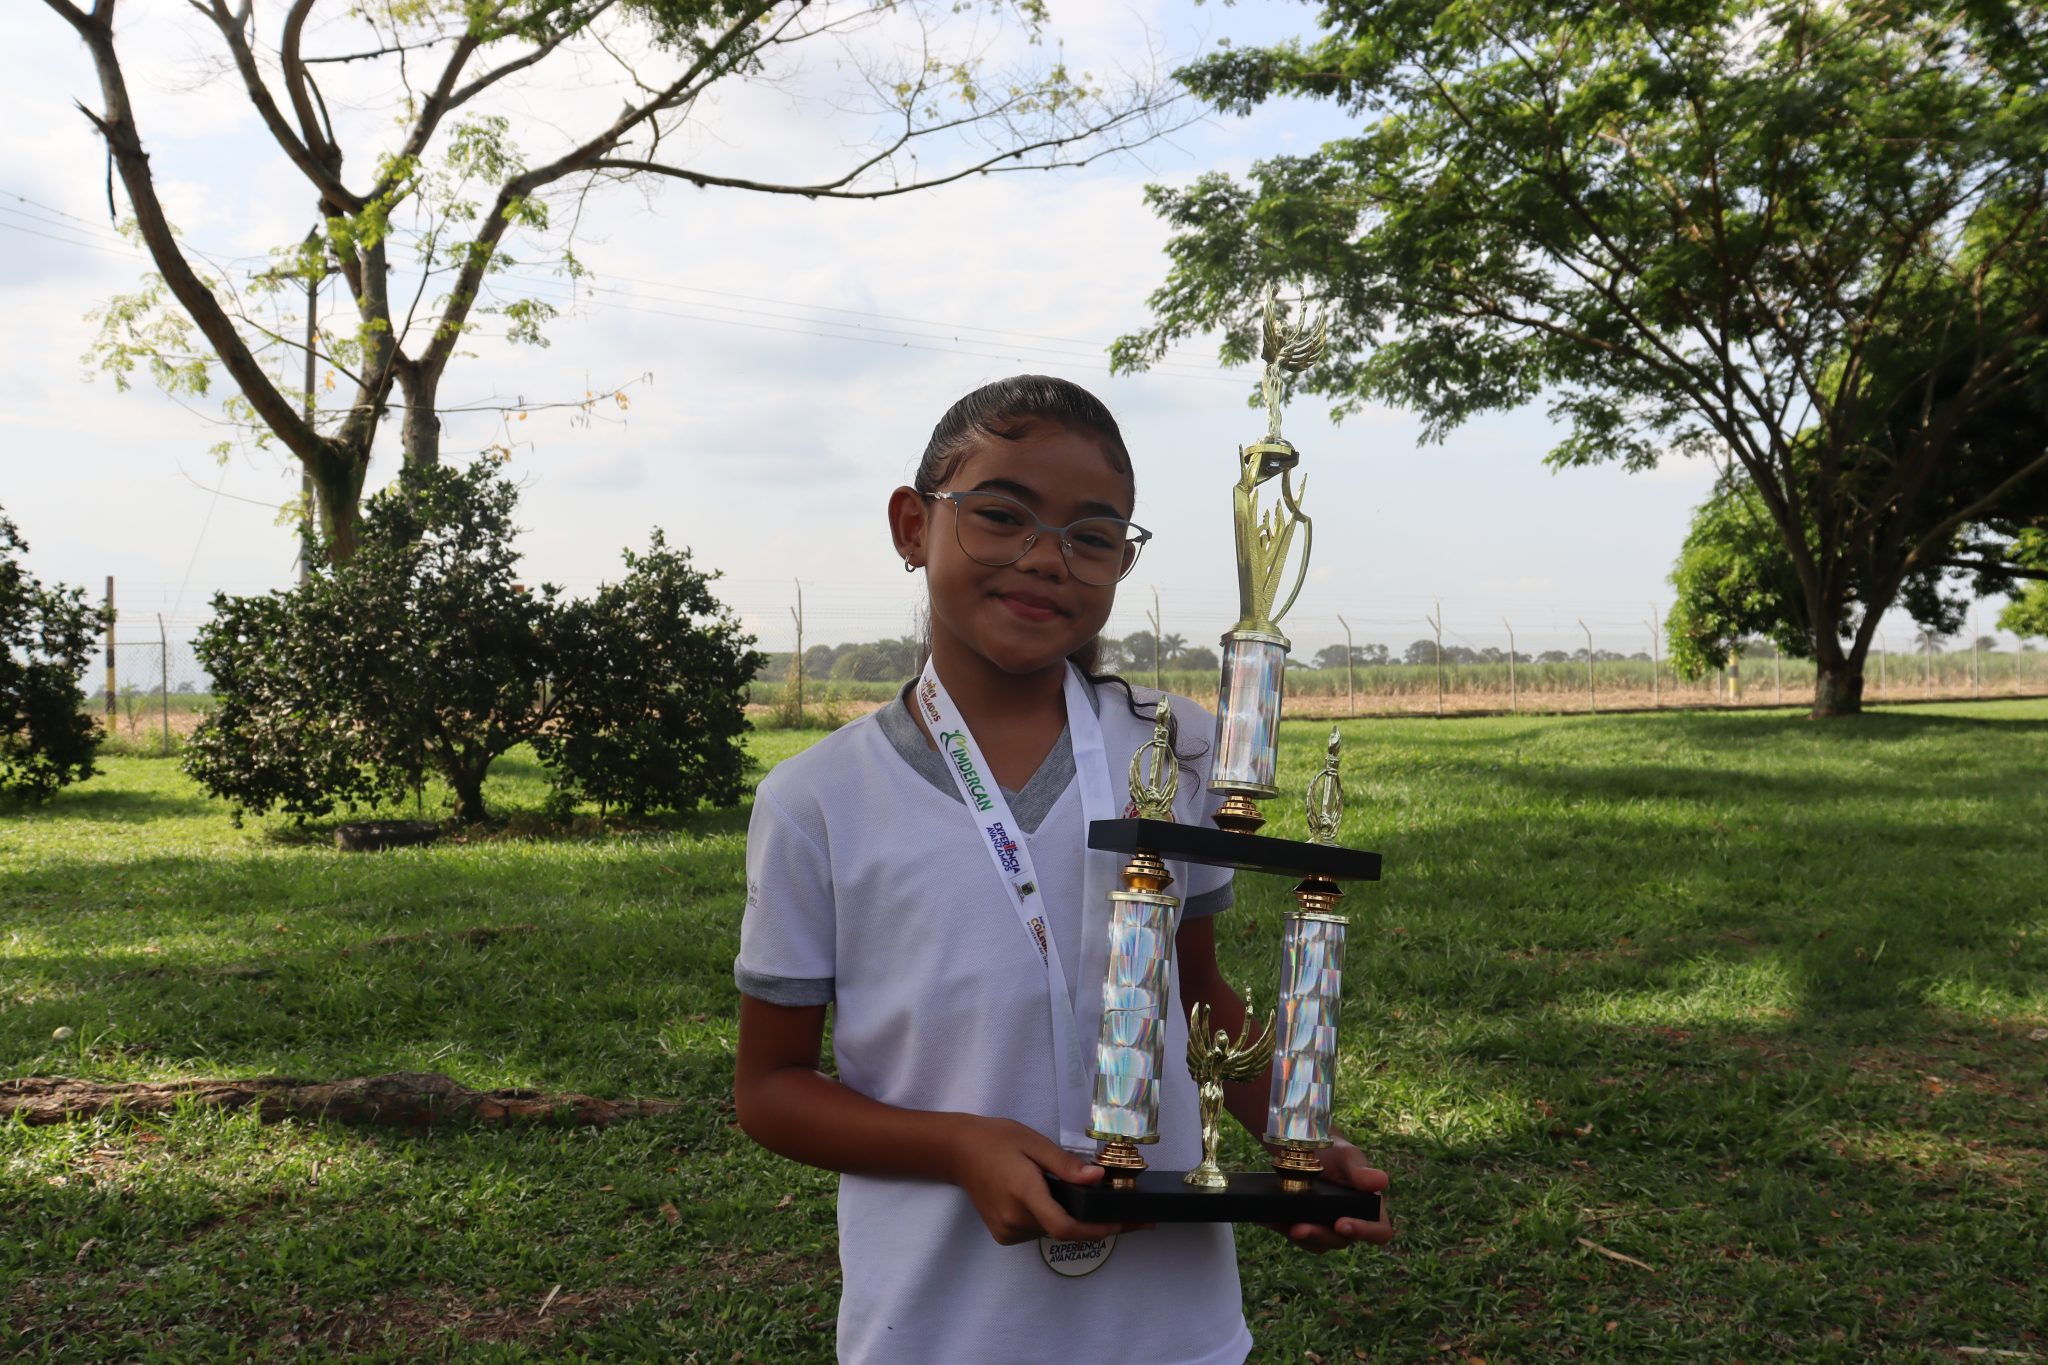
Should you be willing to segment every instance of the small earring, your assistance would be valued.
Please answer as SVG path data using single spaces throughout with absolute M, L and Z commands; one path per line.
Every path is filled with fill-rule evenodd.
M 917 566 L 912 559 L 906 556 L 903 563 L 906 573 L 911 573 L 916 571 Z

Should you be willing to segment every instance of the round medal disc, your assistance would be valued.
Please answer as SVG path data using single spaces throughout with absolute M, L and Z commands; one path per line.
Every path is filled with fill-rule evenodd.
M 1042 1236 L 1038 1243 L 1041 1257 L 1050 1269 L 1063 1277 L 1079 1277 L 1089 1275 L 1106 1263 L 1116 1244 L 1116 1233 L 1100 1241 L 1059 1241 Z

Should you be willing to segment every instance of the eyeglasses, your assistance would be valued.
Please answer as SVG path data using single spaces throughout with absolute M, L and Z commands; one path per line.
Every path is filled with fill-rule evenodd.
M 1130 572 L 1151 532 L 1122 518 L 1099 516 L 1082 518 L 1062 527 L 1046 523 L 1022 503 L 1000 492 L 971 491 L 923 494 L 930 499 L 953 504 L 957 539 L 963 554 L 987 567 L 1003 567 L 1019 562 L 1044 532 L 1055 534 L 1067 567 L 1077 581 L 1094 586 L 1111 586 Z

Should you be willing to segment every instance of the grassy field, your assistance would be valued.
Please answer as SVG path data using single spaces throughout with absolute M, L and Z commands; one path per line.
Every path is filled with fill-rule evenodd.
M 1348 842 L 1384 851 L 1386 880 L 1354 892 L 1343 1102 L 1345 1124 L 1393 1176 L 1394 1248 L 1314 1260 L 1253 1229 L 1241 1234 L 1247 1306 L 1262 1360 L 2048 1361 L 2048 860 L 2048 702 L 1999 702 L 1815 724 L 1787 712 L 1347 724 Z M 836 1284 L 831 1179 L 762 1154 L 733 1128 L 729 1092 L 744 809 L 636 831 L 581 826 L 535 839 L 545 787 L 531 766 L 501 764 L 492 803 L 518 815 L 503 835 L 356 857 L 281 823 L 236 830 L 165 761 L 115 757 L 104 775 L 41 810 L 0 810 L 0 1076 L 60 1073 L 98 1078 L 442 1071 L 465 1083 L 690 1100 L 683 1112 L 591 1132 L 446 1131 L 424 1137 L 205 1114 L 0 1132 L 0 1355 L 24 1359 L 830 1359 Z M 1219 936 L 1232 977 L 1269 995 L 1284 884 L 1247 877 Z M 377 947 L 380 936 L 531 924 L 478 948 L 445 937 Z M 1306 779 L 1322 727 L 1288 726 L 1289 782 Z M 776 731 L 754 741 L 765 765 L 816 737 Z M 1276 833 L 1299 834 L 1301 816 L 1274 803 Z

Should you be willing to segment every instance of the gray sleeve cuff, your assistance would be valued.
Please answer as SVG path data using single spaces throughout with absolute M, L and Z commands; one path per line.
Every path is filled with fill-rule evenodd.
M 749 971 L 735 962 L 734 983 L 742 993 L 767 1003 L 790 1007 L 822 1006 L 831 1003 L 835 997 L 835 982 L 833 978 L 792 978 L 775 976 Z
M 1181 921 L 1212 916 L 1230 907 L 1234 902 L 1234 884 L 1227 882 L 1221 886 L 1187 899 L 1182 906 Z

